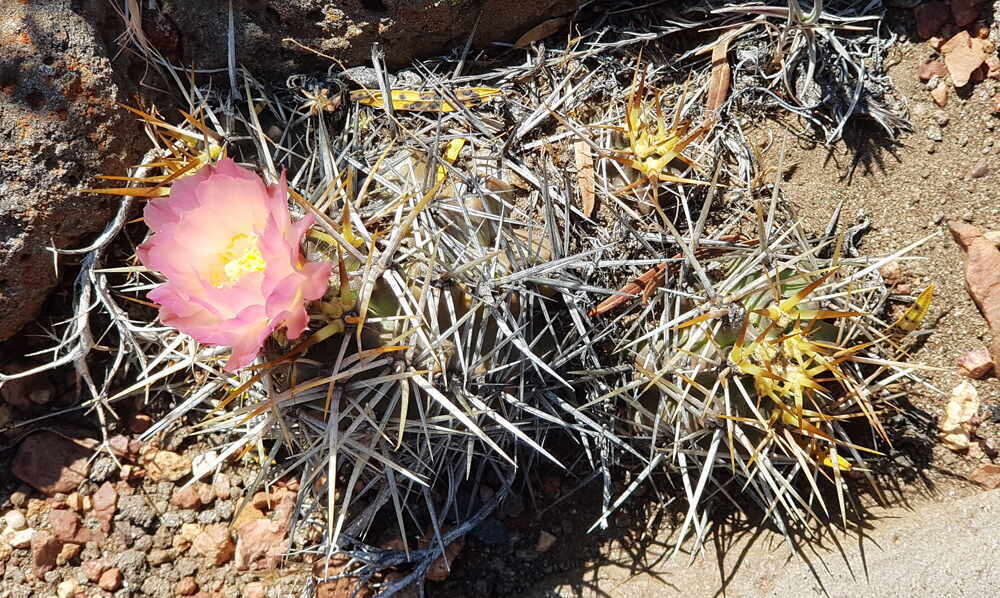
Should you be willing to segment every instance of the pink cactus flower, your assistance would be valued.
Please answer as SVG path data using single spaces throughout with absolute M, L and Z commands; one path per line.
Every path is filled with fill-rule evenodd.
M 145 222 L 153 233 L 136 251 L 143 265 L 162 274 L 167 280 L 147 295 L 160 305 L 160 322 L 184 332 L 201 343 L 232 347 L 232 355 L 224 368 L 231 373 L 251 363 L 270 334 L 279 327 L 285 327 L 289 339 L 298 338 L 308 324 L 305 302 L 320 298 L 327 289 L 332 263 L 305 261 L 300 250 L 301 240 L 315 220 L 311 214 L 293 223 L 287 204 L 287 186 L 284 173 L 277 184 L 267 186 L 257 174 L 235 164 L 231 159 L 223 159 L 173 183 L 169 197 L 149 200 L 144 211 Z

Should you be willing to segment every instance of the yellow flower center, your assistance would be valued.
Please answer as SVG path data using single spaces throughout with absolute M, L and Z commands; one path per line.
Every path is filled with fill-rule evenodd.
M 259 248 L 256 235 L 252 234 L 248 235 L 242 233 L 233 236 L 224 250 L 218 254 L 219 267 L 210 275 L 210 283 L 217 287 L 229 286 L 236 283 L 245 275 L 252 272 L 263 271 L 266 267 L 266 262 Z

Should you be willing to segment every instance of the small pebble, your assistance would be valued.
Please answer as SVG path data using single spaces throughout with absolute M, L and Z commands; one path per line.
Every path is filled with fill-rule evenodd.
M 11 503 L 16 507 L 23 507 L 27 502 L 28 496 L 26 492 L 18 490 L 11 494 L 10 499 Z
M 947 126 L 950 120 L 948 114 L 943 111 L 939 110 L 934 113 L 934 120 L 938 126 L 943 127 Z
M 121 570 L 117 568 L 111 568 L 102 573 L 98 581 L 98 586 L 105 591 L 112 592 L 118 589 L 122 585 L 123 577 Z
M 29 546 L 35 533 L 35 529 L 27 528 L 28 529 L 23 529 L 16 532 L 9 537 L 8 542 L 12 548 L 25 548 Z
M 208 451 L 198 455 L 192 459 L 192 475 L 196 478 L 201 478 L 212 472 L 215 468 L 215 462 L 218 458 L 216 451 Z
M 79 587 L 78 583 L 73 579 L 68 579 L 59 583 L 57 587 L 56 594 L 59 598 L 69 598 L 75 595 Z
M 73 492 L 67 497 L 66 502 L 68 507 L 72 510 L 78 513 L 82 512 L 84 509 L 84 504 L 83 497 L 77 492 Z
M 926 137 L 932 141 L 937 142 L 941 142 L 943 139 L 943 135 L 941 130 L 939 126 L 935 125 L 931 125 L 926 128 L 925 133 Z
M 989 174 L 990 170 L 985 160 L 980 160 L 976 164 L 971 171 L 969 177 L 975 179 L 984 177 Z
M 82 550 L 82 545 L 75 543 L 65 543 L 62 547 L 57 557 L 57 566 L 63 566 L 78 556 Z
M 247 584 L 244 590 L 244 598 L 266 598 L 266 590 L 263 583 L 259 582 L 252 582 Z
M 154 548 L 149 551 L 147 558 L 148 563 L 153 566 L 157 566 L 172 560 L 172 553 L 167 550 L 159 548 Z
M 220 473 L 215 476 L 212 485 L 215 497 L 224 500 L 229 499 L 232 493 L 232 489 L 229 477 L 225 474 Z
M 23 513 L 18 510 L 11 510 L 4 515 L 4 519 L 7 526 L 9 528 L 16 531 L 25 529 L 27 525 L 26 519 Z
M 195 594 L 198 590 L 198 585 L 193 577 L 183 577 L 178 583 L 175 591 L 178 596 L 190 596 Z
M 542 530 L 536 543 L 535 550 L 536 552 L 543 553 L 548 552 L 556 542 L 557 538 L 556 536 L 544 530 Z
M 91 559 L 84 561 L 81 565 L 81 571 L 86 579 L 93 583 L 97 583 L 108 567 L 107 563 L 101 559 Z
M 940 107 L 944 107 L 948 104 L 949 94 L 949 89 L 947 83 L 943 82 L 937 82 L 936 76 L 928 86 L 931 90 L 930 94 L 935 104 Z
M 197 509 L 203 504 L 197 488 L 193 485 L 180 488 L 175 491 L 170 499 L 171 504 L 181 509 Z

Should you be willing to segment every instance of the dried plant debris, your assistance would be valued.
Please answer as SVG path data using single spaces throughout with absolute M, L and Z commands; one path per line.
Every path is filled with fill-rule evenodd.
M 856 240 L 868 223 L 843 226 L 838 213 L 822 235 L 804 229 L 773 179 L 782 170 L 781 149 L 751 144 L 746 132 L 775 106 L 815 126 L 795 132 L 832 143 L 854 115 L 868 115 L 892 134 L 905 127 L 881 64 L 892 37 L 882 35 L 878 15 L 855 13 L 851 3 L 816 2 L 808 13 L 798 6 L 698 4 L 689 9 L 622 3 L 588 21 L 563 22 L 576 32 L 567 39 L 543 29 L 517 42 L 522 48 L 464 52 L 392 74 L 373 51 L 373 66 L 291 76 L 283 85 L 260 82 L 234 64 L 224 81 L 203 80 L 172 66 L 137 36 L 134 48 L 171 81 L 186 109 L 176 116 L 133 107 L 155 146 L 141 166 L 93 190 L 123 196 L 119 216 L 83 254 L 75 316 L 55 333 L 62 339 L 50 367 L 74 363 L 90 394 L 84 405 L 110 422 L 116 402 L 132 396 L 171 402 L 172 410 L 144 433 L 151 439 L 185 418 L 201 433 L 226 440 L 195 475 L 204 476 L 235 458 L 254 459 L 261 465 L 257 485 L 297 477 L 299 489 L 289 527 L 293 553 L 334 566 L 314 575 L 317 584 L 345 581 L 383 596 L 445 576 L 465 537 L 513 491 L 514 480 L 542 461 L 600 479 L 604 489 L 600 525 L 645 482 L 689 504 L 681 533 L 702 540 L 713 505 L 757 506 L 783 530 L 827 515 L 845 519 L 852 505 L 850 479 L 867 476 L 890 442 L 882 424 L 903 382 L 919 383 L 918 366 L 906 362 L 932 298 L 929 289 L 893 318 L 880 268 L 916 249 L 926 238 L 880 259 L 863 256 Z M 202 345 L 159 322 L 145 294 L 162 280 L 130 257 L 146 231 L 128 224 L 134 202 L 168 195 L 172 184 L 225 156 L 254 169 L 270 184 L 286 175 L 293 218 L 316 218 L 303 245 L 306 260 L 333 263 L 328 291 L 309 307 L 310 326 L 299 340 L 273 334 L 253 366 L 231 375 L 222 369 L 228 348 Z M 553 437 L 580 445 L 578 461 L 562 462 L 550 449 Z M 633 480 L 622 493 L 613 492 L 622 468 Z M 28 371 L 0 376 L 0 384 L 33 373 Z M 111 346 L 110 359 L 90 350 Z

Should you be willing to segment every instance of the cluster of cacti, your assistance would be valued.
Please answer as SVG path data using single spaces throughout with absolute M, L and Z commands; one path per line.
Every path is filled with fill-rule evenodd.
M 307 305 L 310 321 L 301 339 L 271 334 L 254 366 L 229 377 L 218 366 L 225 351 L 136 318 L 117 326 L 124 338 L 141 327 L 144 337 L 123 341 L 143 350 L 145 381 L 122 392 L 190 395 L 149 436 L 208 400 L 214 408 L 201 427 L 228 437 L 212 467 L 234 456 L 255 454 L 263 467 L 260 479 L 297 475 L 303 490 L 295 522 L 324 533 L 295 547 L 324 554 L 335 547 L 367 563 L 351 572 L 368 581 L 381 568 L 411 564 L 416 576 L 440 555 L 444 543 L 410 553 L 408 543 L 451 518 L 450 538 L 466 533 L 500 498 L 455 516 L 457 495 L 470 483 L 495 485 L 503 497 L 515 476 L 541 458 L 560 464 L 545 442 L 556 431 L 583 445 L 581 462 L 604 477 L 605 516 L 627 499 L 644 479 L 663 474 L 677 481 L 689 508 L 684 528 L 702 528 L 710 497 L 723 497 L 743 508 L 746 495 L 783 526 L 789 515 L 804 521 L 826 508 L 825 488 L 834 488 L 845 516 L 845 477 L 868 474 L 865 460 L 880 453 L 883 387 L 910 370 L 898 361 L 900 336 L 913 330 L 926 310 L 926 295 L 894 326 L 879 322 L 885 299 L 876 268 L 898 255 L 875 262 L 847 255 L 852 240 L 834 228 L 813 240 L 783 203 L 780 189 L 762 184 L 764 168 L 740 127 L 676 93 L 671 126 L 666 125 L 666 93 L 647 91 L 647 65 L 627 57 L 640 70 L 633 76 L 605 70 L 599 61 L 586 79 L 566 61 L 541 58 L 563 81 L 546 101 L 518 86 L 541 75 L 526 67 L 511 67 L 484 79 L 498 88 L 462 88 L 428 75 L 428 83 L 449 93 L 398 89 L 387 98 L 370 88 L 343 95 L 344 83 L 309 88 L 289 106 L 243 72 L 238 75 L 249 97 L 225 119 L 209 94 L 176 124 L 138 110 L 159 146 L 127 188 L 94 191 L 152 199 L 169 195 L 171 184 L 228 155 L 260 170 L 273 183 L 287 167 L 289 204 L 311 227 L 298 265 L 329 263 L 326 292 Z M 604 211 L 577 208 L 578 183 L 565 170 L 569 143 L 581 137 L 599 152 L 594 184 Z M 607 112 L 595 115 L 569 84 L 582 85 L 595 75 L 619 92 L 606 94 Z M 142 302 L 143 292 L 160 281 L 153 272 L 130 264 L 123 289 Z M 254 252 L 222 260 L 233 271 L 215 287 L 265 267 Z M 632 484 L 616 498 L 611 492 L 621 453 L 641 464 Z M 406 549 L 370 559 L 377 532 L 399 535 Z M 749 199 L 767 190 L 773 198 L 766 210 Z M 863 422 L 864 435 L 847 433 L 850 422 Z M 593 58 L 566 48 L 561 52 L 585 62 Z

